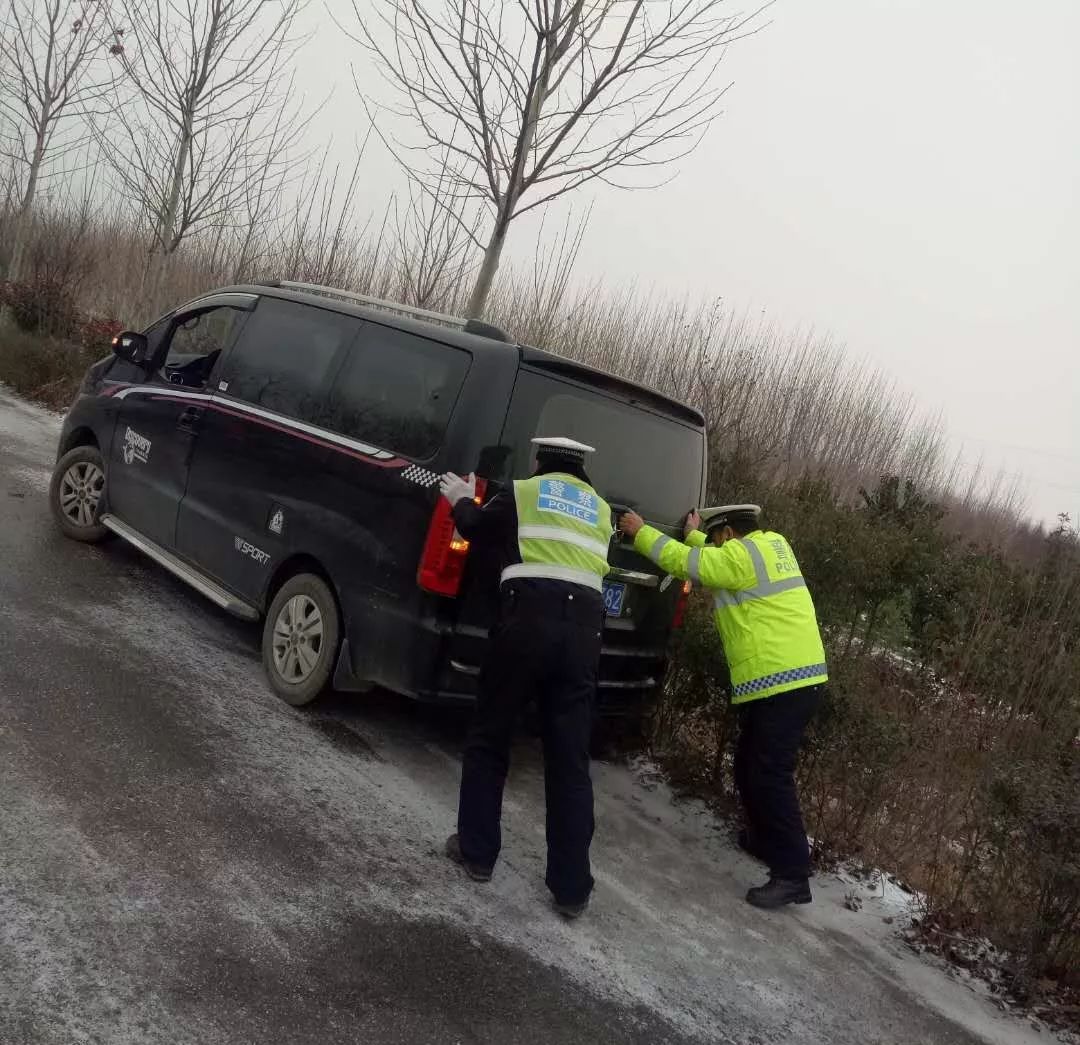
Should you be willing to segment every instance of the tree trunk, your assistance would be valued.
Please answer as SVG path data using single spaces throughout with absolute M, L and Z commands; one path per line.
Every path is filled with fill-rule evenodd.
M 45 151 L 44 132 L 40 131 L 37 136 L 29 168 L 26 187 L 15 218 L 12 248 L 6 271 L 6 280 L 13 281 L 19 279 L 22 273 L 22 265 L 31 222 L 31 216 Z
M 484 254 L 483 259 L 466 311 L 466 318 L 471 319 L 480 318 L 484 311 L 500 262 L 509 222 L 501 217 L 497 220 Z
M 163 311 L 163 300 L 167 273 L 173 257 L 173 253 L 164 253 L 159 247 L 149 254 L 144 291 L 141 296 L 143 301 L 148 305 L 149 312 L 156 316 Z
M 191 113 L 186 113 L 179 138 L 165 206 L 159 218 L 157 235 L 160 252 L 163 258 L 174 252 L 180 243 L 176 228 L 185 171 L 191 151 L 193 138 Z
M 237 259 L 233 269 L 232 282 L 238 284 L 244 281 L 249 275 L 248 269 L 250 264 L 249 254 L 254 237 L 254 226 L 249 226 L 245 233 Z
M 548 34 L 545 58 L 531 86 L 522 126 L 514 154 L 514 160 L 495 223 L 466 312 L 466 319 L 480 318 L 485 307 L 500 260 L 507 233 L 523 189 L 526 161 L 535 140 L 537 128 L 549 87 L 553 68 L 561 56 L 555 34 Z M 576 0 L 576 14 L 570 21 L 576 25 L 579 19 L 582 0 Z

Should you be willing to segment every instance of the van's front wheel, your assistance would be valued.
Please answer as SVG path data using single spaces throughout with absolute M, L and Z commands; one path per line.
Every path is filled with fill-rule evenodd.
M 95 446 L 83 445 L 70 450 L 56 464 L 50 483 L 49 499 L 53 516 L 62 532 L 67 536 L 80 542 L 95 543 L 101 541 L 110 535 L 110 531 L 97 520 L 105 487 L 105 467 L 101 454 Z
M 265 621 L 262 644 L 263 663 L 273 690 L 291 706 L 303 706 L 313 701 L 327 688 L 339 648 L 340 618 L 334 596 L 325 581 L 313 574 L 298 574 L 287 581 L 278 592 L 271 605 Z

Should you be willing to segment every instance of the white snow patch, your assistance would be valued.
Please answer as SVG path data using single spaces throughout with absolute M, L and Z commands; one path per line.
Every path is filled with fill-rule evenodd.
M 8 470 L 7 474 L 15 480 L 16 486 L 24 486 L 41 493 L 47 493 L 49 489 L 51 480 L 51 472 L 45 468 L 16 467 Z
M 51 460 L 55 452 L 63 417 L 39 407 L 25 402 L 4 385 L 0 384 L 0 455 L 15 448 L 30 458 L 39 458 L 43 463 Z

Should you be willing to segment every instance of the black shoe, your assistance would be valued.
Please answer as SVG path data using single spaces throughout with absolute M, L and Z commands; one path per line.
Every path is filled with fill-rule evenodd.
M 445 847 L 445 855 L 454 862 L 464 868 L 470 878 L 478 882 L 487 882 L 491 880 L 492 874 L 492 868 L 485 868 L 466 859 L 460 847 L 459 836 L 455 833 L 448 838 Z
M 766 885 L 749 889 L 746 897 L 747 901 L 754 906 L 763 909 L 776 909 L 789 904 L 807 904 L 813 901 L 808 879 L 787 879 L 772 877 Z
M 554 910 L 568 920 L 575 920 L 585 913 L 589 905 L 589 900 L 587 897 L 584 901 L 574 904 L 569 904 L 553 902 Z
M 737 834 L 737 844 L 746 854 L 761 862 L 766 862 L 763 854 L 757 843 L 756 839 L 749 829 L 745 828 L 741 828 Z

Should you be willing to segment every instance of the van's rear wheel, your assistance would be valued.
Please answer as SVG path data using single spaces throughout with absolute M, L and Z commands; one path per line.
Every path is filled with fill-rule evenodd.
M 338 652 L 340 633 L 340 619 L 335 598 L 324 580 L 313 574 L 298 574 L 287 581 L 278 592 L 271 605 L 265 621 L 262 644 L 263 663 L 273 689 L 284 700 L 292 706 L 303 706 L 313 701 L 327 688 Z

